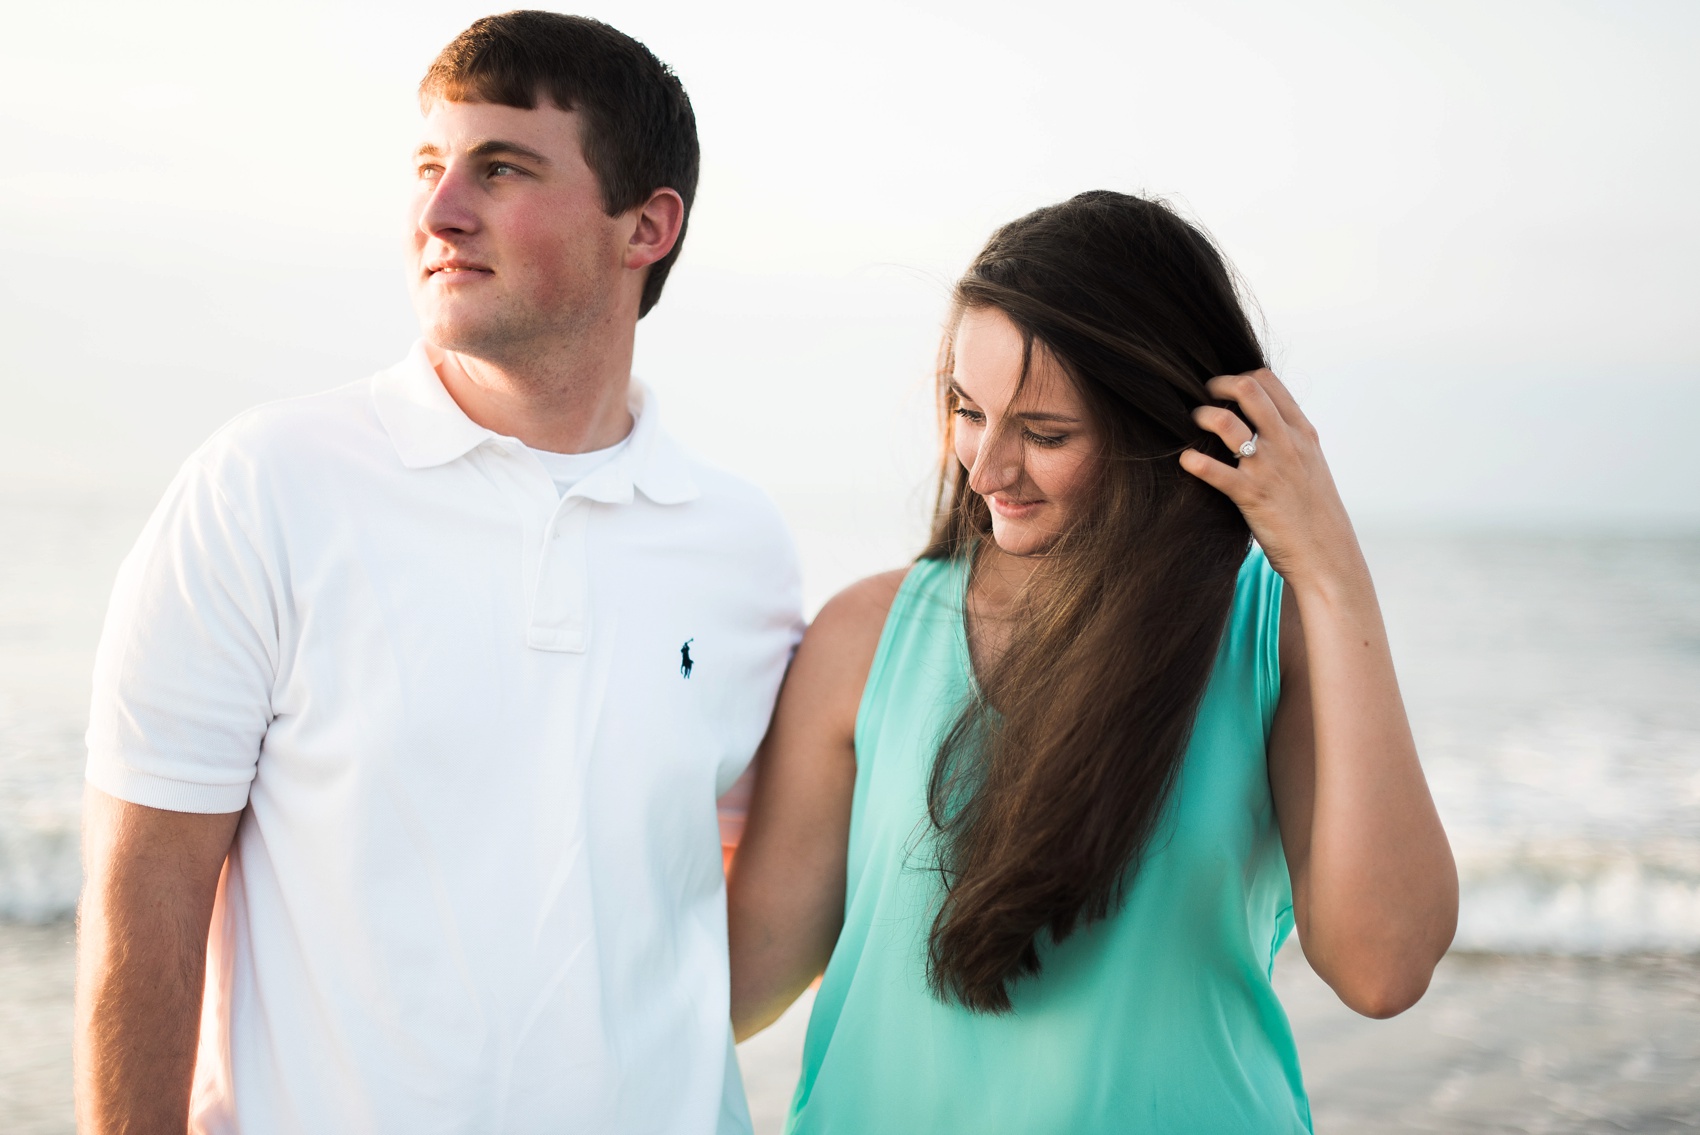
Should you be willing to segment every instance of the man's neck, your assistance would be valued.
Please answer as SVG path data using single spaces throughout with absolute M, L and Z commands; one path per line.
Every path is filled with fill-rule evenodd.
M 491 359 L 431 348 L 431 361 L 447 392 L 472 421 L 497 433 L 516 438 L 531 448 L 560 453 L 582 453 L 610 447 L 625 438 L 634 425 L 628 406 L 632 349 L 629 341 L 598 356 L 580 351 L 564 350 L 519 361 Z

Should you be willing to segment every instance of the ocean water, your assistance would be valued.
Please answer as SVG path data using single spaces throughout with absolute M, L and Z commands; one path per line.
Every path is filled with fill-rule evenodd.
M 1424 764 L 1458 858 L 1464 888 L 1457 950 L 1495 953 L 1622 954 L 1660 952 L 1700 955 L 1700 534 L 1645 536 L 1371 529 L 1365 539 Z M 111 577 L 152 502 L 118 495 L 0 495 L 0 918 L 45 922 L 71 912 L 79 887 L 77 831 L 89 673 Z M 914 518 L 883 514 L 876 502 L 836 502 L 831 508 L 802 497 L 781 502 L 796 521 L 811 606 L 859 574 L 899 564 L 914 545 Z
M 1382 534 L 1366 540 L 1423 762 L 1459 861 L 1462 890 L 1457 948 L 1480 951 L 1597 954 L 1700 951 L 1700 536 L 1622 537 L 1474 533 Z
M 145 520 L 151 503 L 140 498 L 46 493 L 31 495 L 0 495 L 0 918 L 42 922 L 66 915 L 74 906 L 81 878 L 78 850 L 82 749 L 94 649 L 116 567 Z

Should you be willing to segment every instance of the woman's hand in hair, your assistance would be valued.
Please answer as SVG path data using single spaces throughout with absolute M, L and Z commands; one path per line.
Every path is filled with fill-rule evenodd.
M 1182 468 L 1228 496 L 1238 506 L 1274 568 L 1290 583 L 1363 573 L 1362 558 L 1347 514 L 1322 452 L 1317 432 L 1281 381 L 1267 368 L 1245 374 L 1215 377 L 1206 386 L 1217 400 L 1239 404 L 1240 414 L 1219 406 L 1203 405 L 1192 411 L 1197 425 L 1219 436 L 1230 451 L 1237 453 L 1256 431 L 1256 453 L 1230 465 L 1191 448 L 1181 455 Z
M 1288 391 L 1269 370 L 1211 379 L 1209 393 L 1237 405 L 1257 432 L 1256 453 L 1230 465 L 1190 449 L 1180 458 L 1185 469 L 1233 499 L 1284 582 L 1280 649 L 1281 695 L 1267 745 L 1270 784 L 1291 879 L 1298 939 L 1310 964 L 1350 1008 L 1375 1018 L 1397 1014 L 1421 997 L 1455 930 L 1458 896 L 1456 869 L 1412 740 L 1371 578 L 1312 427 Z M 1236 451 L 1253 436 L 1243 420 L 1223 407 L 1202 406 L 1194 419 Z

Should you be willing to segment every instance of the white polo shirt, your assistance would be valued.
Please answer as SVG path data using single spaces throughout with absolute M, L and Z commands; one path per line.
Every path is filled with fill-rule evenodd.
M 87 779 L 105 793 L 154 808 L 211 813 L 245 809 L 215 910 L 191 1130 L 266 1133 L 706 1133 L 749 1129 L 729 1029 L 725 903 L 715 801 L 748 764 L 802 625 L 795 553 L 776 509 L 756 488 L 688 457 L 668 439 L 635 382 L 629 443 L 562 495 L 533 452 L 468 420 L 418 348 L 398 367 L 329 393 L 259 407 L 224 427 L 182 468 L 120 572 L 96 663 Z

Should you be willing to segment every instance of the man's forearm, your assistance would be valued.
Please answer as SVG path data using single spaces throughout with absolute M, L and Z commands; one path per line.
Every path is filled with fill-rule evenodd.
M 85 889 L 79 912 L 75 1063 L 78 1130 L 86 1135 L 183 1133 L 186 1129 L 202 999 L 208 929 L 220 871 L 240 814 L 200 815 L 164 812 L 118 801 L 91 788 L 85 801 L 84 828 Z

